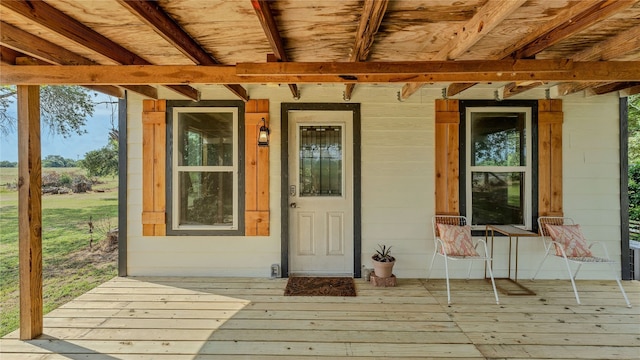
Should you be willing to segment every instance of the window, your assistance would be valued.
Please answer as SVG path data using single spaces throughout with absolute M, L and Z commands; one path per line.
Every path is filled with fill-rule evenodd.
M 242 229 L 241 188 L 241 163 L 240 124 L 239 115 L 241 110 L 237 107 L 210 107 L 206 106 L 190 107 L 173 106 L 170 112 L 171 116 L 169 138 L 171 145 L 171 164 L 167 167 L 171 173 L 171 186 L 166 198 L 170 199 L 168 233 L 175 234 L 232 234 Z
M 462 153 L 465 172 L 461 186 L 466 196 L 464 210 L 472 225 L 479 229 L 483 229 L 486 224 L 512 224 L 532 230 L 533 198 L 533 142 L 532 107 L 499 106 L 485 107 L 467 106 L 464 110 L 465 145 Z

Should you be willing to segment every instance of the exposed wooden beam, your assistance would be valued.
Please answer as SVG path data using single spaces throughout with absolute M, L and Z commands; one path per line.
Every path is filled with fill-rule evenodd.
M 446 45 L 439 51 L 437 55 L 429 60 L 453 60 L 464 54 L 468 50 L 512 13 L 524 4 L 527 0 L 489 0 L 485 5 L 481 7 L 471 19 L 456 31 L 454 37 L 448 41 Z M 403 86 L 401 93 L 401 98 L 405 99 L 409 97 L 422 87 L 425 83 L 408 83 Z
M 94 61 L 70 51 L 56 44 L 52 43 L 4 22 L 0 22 L 0 44 L 4 47 L 10 48 L 19 53 L 36 58 L 44 64 L 71 65 L 97 65 Z M 151 86 L 145 85 L 138 85 L 134 87 L 130 86 L 124 86 L 126 89 L 151 98 L 157 99 L 157 89 Z M 113 96 L 122 98 L 124 95 L 122 90 L 113 86 L 109 87 L 105 86 L 98 87 L 94 86 L 87 86 L 85 87 Z
M 513 52 L 511 57 L 516 59 L 527 58 L 531 57 L 551 46 L 579 32 L 596 23 L 632 6 L 637 0 L 606 0 L 596 4 L 553 29 L 546 32 L 521 48 Z
M 640 94 L 640 86 L 633 86 L 635 87 L 628 88 L 620 91 L 620 96 L 623 97 L 627 97 L 633 95 Z
M 570 81 L 587 82 L 640 81 L 640 61 L 592 62 L 574 62 L 562 60 L 504 60 L 498 61 L 405 62 L 378 62 L 298 63 L 242 63 L 235 66 L 151 65 L 126 66 L 122 65 L 101 66 L 15 66 L 0 64 L 0 83 L 32 85 L 37 84 L 146 84 L 150 83 L 167 84 L 212 84 L 245 83 L 259 84 L 272 83 L 372 83 L 425 82 L 483 82 L 506 81 Z
M 168 14 L 161 8 L 157 1 L 141 0 L 117 0 L 120 4 L 143 21 L 149 26 L 158 34 L 198 65 L 213 65 L 220 64 L 214 57 L 205 50 Z M 249 100 L 246 90 L 241 86 L 237 84 L 227 84 L 226 87 L 245 102 Z
M 305 76 L 316 75 L 336 75 L 341 76 L 348 81 L 350 76 L 363 75 L 385 75 L 418 74 L 455 73 L 492 72 L 499 73 L 500 77 L 507 77 L 517 73 L 527 73 L 531 72 L 544 73 L 555 73 L 573 70 L 577 64 L 570 60 L 562 59 L 555 59 L 551 60 L 506 60 L 492 61 L 476 60 L 454 61 L 394 62 L 310 62 L 268 63 L 240 63 L 235 66 L 237 75 L 245 77 L 272 75 Z M 624 67 L 625 62 L 616 62 Z M 597 64 L 597 62 L 590 62 L 590 64 Z M 485 76 L 480 73 L 476 76 Z M 355 83 L 359 81 L 350 81 Z
M 252 5 L 260 22 L 264 32 L 278 62 L 279 61 L 288 62 L 288 59 L 282 38 L 278 29 L 277 24 L 270 8 L 269 2 L 265 0 L 251 0 Z M 300 96 L 299 90 L 296 84 L 288 84 L 294 98 L 299 100 Z
M 31 57 L 27 55 L 4 46 L 0 46 L 0 62 L 11 65 L 23 64 L 25 63 L 35 65 L 35 64 L 42 65 L 47 65 L 51 63 Z M 112 96 L 121 98 L 124 97 L 124 93 L 122 89 L 116 86 L 108 85 L 84 85 L 82 86 L 91 90 L 99 92 Z M 28 58 L 28 62 L 24 62 L 19 59 Z
M 501 94 L 501 99 L 505 99 L 509 98 L 526 91 L 537 87 L 545 84 L 545 82 L 535 81 L 533 82 L 519 82 L 517 83 L 513 82 L 506 85 L 502 87 L 499 91 Z
M 621 57 L 640 48 L 640 26 L 637 26 L 621 33 L 614 37 L 592 46 L 572 56 L 573 61 L 596 61 L 600 60 L 605 61 Z M 551 91 L 559 96 L 563 96 L 587 89 L 594 86 L 605 85 L 600 83 L 561 83 L 553 87 Z
M 494 57 L 493 60 L 510 58 L 517 59 L 531 57 L 543 50 L 571 36 L 598 21 L 608 17 L 631 6 L 637 0 L 584 0 L 575 2 L 573 6 L 556 15 L 552 20 L 540 26 L 517 42 L 505 48 L 505 50 Z M 463 85 L 457 85 L 455 89 L 447 89 L 448 96 L 453 96 L 471 87 L 476 84 L 467 84 Z
M 60 35 L 72 40 L 121 64 L 128 65 L 151 65 L 146 60 L 109 39 L 64 13 L 43 1 L 7 0 L 2 0 L 0 5 L 17 13 L 30 20 L 55 32 Z M 167 87 L 180 94 L 194 100 L 199 100 L 199 92 L 190 86 L 186 85 L 172 85 Z
M 42 253 L 41 161 L 40 118 L 40 103 L 39 86 L 17 86 L 18 106 L 18 191 L 19 201 L 18 205 L 19 231 L 20 324 L 20 339 L 25 340 L 34 339 L 43 333 Z
M 640 86 L 640 82 L 618 82 L 600 85 L 586 89 L 587 96 L 592 95 L 601 95 L 609 93 L 628 89 L 636 86 Z
M 565 82 L 551 87 L 550 91 L 553 98 L 558 97 L 569 95 L 586 89 L 599 83 L 595 82 Z
M 350 56 L 350 61 L 355 62 L 366 61 L 368 58 L 375 39 L 375 34 L 377 33 L 386 12 L 388 5 L 388 0 L 365 0 L 362 12 L 356 33 L 355 43 Z M 345 89 L 344 98 L 348 102 L 351 98 L 355 84 L 347 84 Z
M 572 56 L 571 58 L 576 61 L 606 61 L 618 58 L 635 51 L 640 48 L 640 26 L 636 26 L 609 39 L 594 45 Z

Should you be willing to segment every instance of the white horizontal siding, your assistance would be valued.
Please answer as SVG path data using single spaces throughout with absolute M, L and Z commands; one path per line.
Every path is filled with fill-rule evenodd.
M 351 102 L 361 104 L 362 128 L 362 263 L 371 268 L 370 256 L 379 243 L 393 246 L 393 254 L 399 259 L 394 271 L 398 277 L 424 277 L 433 251 L 431 219 L 434 213 L 434 100 L 441 97 L 441 89 L 426 87 L 404 102 L 397 101 L 398 87 L 357 85 Z M 293 102 L 289 88 L 283 85 L 278 87 L 254 86 L 247 87 L 252 99 L 270 98 L 270 172 L 271 235 L 267 237 L 192 237 L 188 236 L 142 237 L 140 224 L 142 205 L 142 151 L 141 98 L 130 97 L 128 112 L 128 270 L 130 275 L 239 276 L 268 277 L 270 264 L 280 263 L 280 170 L 280 143 L 281 135 L 280 106 L 282 102 Z M 612 256 L 620 257 L 618 125 L 618 100 L 614 95 L 585 98 L 580 94 L 564 98 L 564 138 L 563 147 L 564 209 L 566 214 L 582 224 L 587 238 L 604 239 Z M 524 238 L 520 240 L 519 278 L 530 278 L 542 256 L 542 246 L 538 238 Z M 344 103 L 342 97 L 343 85 L 302 85 L 302 102 L 325 102 Z M 498 276 L 506 276 L 507 240 L 500 238 L 496 240 L 494 268 Z M 203 88 L 202 99 L 235 99 L 229 91 L 219 86 Z M 480 85 L 462 93 L 469 99 L 494 99 L 493 90 Z M 566 278 L 560 263 L 549 261 L 541 273 L 541 278 Z M 579 277 L 598 279 L 609 275 L 585 268 Z M 544 91 L 537 89 L 517 96 L 522 99 L 544 98 Z M 454 265 L 450 270 L 453 277 L 466 278 L 466 267 Z M 471 277 L 484 277 L 483 267 L 477 264 Z M 445 273 L 438 267 L 432 276 L 443 277 Z

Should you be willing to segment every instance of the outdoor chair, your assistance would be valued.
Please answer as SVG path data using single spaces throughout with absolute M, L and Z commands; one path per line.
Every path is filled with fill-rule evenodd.
M 551 255 L 564 261 L 573 289 L 577 303 L 581 304 L 575 282 L 575 279 L 583 264 L 607 264 L 612 269 L 614 277 L 618 285 L 628 307 L 632 307 L 622 285 L 620 279 L 616 270 L 617 266 L 617 262 L 611 259 L 606 248 L 603 243 L 595 242 L 588 244 L 579 226 L 571 218 L 563 217 L 540 217 L 538 220 L 539 230 L 545 251 L 545 254 L 537 270 L 533 276 L 532 281 L 537 276 L 547 258 Z M 591 250 L 594 245 L 601 246 L 604 257 L 595 256 Z M 576 271 L 572 273 L 570 262 L 577 264 Z
M 437 255 L 442 256 L 444 260 L 448 304 L 451 304 L 450 284 L 449 275 L 449 261 L 465 261 L 469 262 L 467 280 L 470 278 L 472 265 L 474 261 L 481 261 L 485 262 L 491 279 L 493 290 L 495 296 L 496 304 L 500 304 L 493 275 L 491 268 L 491 259 L 488 253 L 486 241 L 483 239 L 476 239 L 475 244 L 471 235 L 471 229 L 467 222 L 466 216 L 455 216 L 437 215 L 432 218 L 434 241 L 434 252 L 427 276 L 427 281 L 431 274 L 434 262 Z M 483 244 L 480 254 L 477 248 L 479 244 Z

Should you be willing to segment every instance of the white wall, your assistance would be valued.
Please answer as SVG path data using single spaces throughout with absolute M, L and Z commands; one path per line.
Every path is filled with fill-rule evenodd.
M 361 103 L 362 127 L 362 263 L 370 268 L 370 257 L 377 244 L 391 245 L 398 260 L 394 272 L 399 277 L 424 278 L 433 250 L 433 243 L 430 220 L 434 213 L 434 99 L 442 97 L 440 88 L 425 88 L 404 102 L 397 101 L 398 86 L 359 86 L 355 88 L 351 102 Z M 269 98 L 271 127 L 270 170 L 271 235 L 267 237 L 198 237 L 188 236 L 142 237 L 141 217 L 142 207 L 142 153 L 141 98 L 130 97 L 128 109 L 128 275 L 250 276 L 268 277 L 270 264 L 280 263 L 280 133 L 280 102 L 293 102 L 288 86 L 248 86 L 249 95 L 254 99 Z M 584 98 L 581 94 L 563 98 L 565 115 L 563 152 L 564 164 L 564 213 L 584 225 L 584 232 L 589 239 L 605 239 L 611 256 L 620 256 L 618 124 L 618 99 L 615 95 Z M 542 246 L 537 238 L 520 240 L 519 278 L 530 278 L 542 255 Z M 343 85 L 302 85 L 300 102 L 342 102 Z M 494 88 L 478 86 L 463 93 L 466 99 L 493 99 Z M 221 87 L 203 88 L 203 99 L 236 99 L 229 91 Z M 496 273 L 506 269 L 506 239 L 496 240 Z M 566 278 L 559 264 L 551 259 L 539 278 Z M 544 99 L 544 91 L 535 90 L 517 96 L 522 99 Z M 581 278 L 606 278 L 601 271 L 588 271 L 584 268 Z M 455 266 L 451 271 L 454 277 L 466 277 L 465 266 Z M 479 264 L 471 276 L 483 277 L 483 269 Z M 170 99 L 174 94 L 168 91 L 160 95 Z M 443 278 L 443 271 L 436 270 L 434 276 Z

